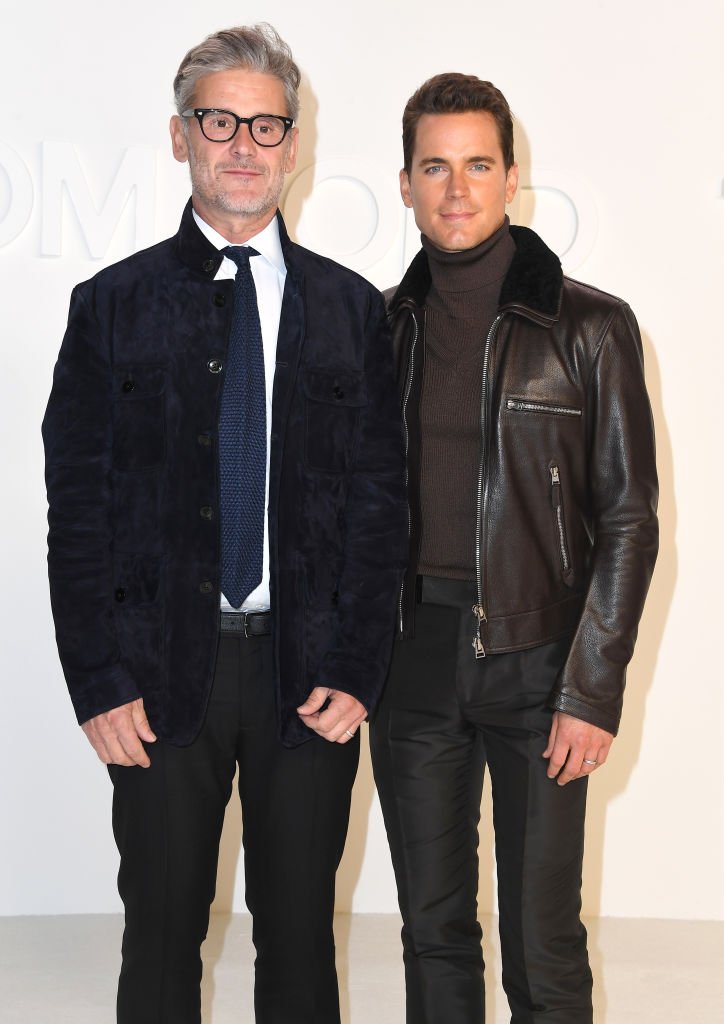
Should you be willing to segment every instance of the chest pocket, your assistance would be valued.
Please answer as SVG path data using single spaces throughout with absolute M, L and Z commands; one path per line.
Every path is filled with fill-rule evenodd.
M 506 411 L 514 412 L 540 414 L 567 417 L 580 420 L 583 410 L 579 407 L 553 401 L 518 397 L 508 397 L 505 402 Z
M 115 469 L 125 472 L 153 469 L 163 462 L 166 450 L 165 399 L 165 369 L 159 366 L 135 365 L 131 366 L 117 366 L 114 371 L 113 390 L 113 464 Z
M 308 467 L 318 471 L 338 474 L 344 472 L 354 451 L 357 438 L 360 411 L 367 403 L 366 387 L 363 374 L 346 371 L 304 369 L 302 379 L 302 387 L 305 398 L 305 462 Z

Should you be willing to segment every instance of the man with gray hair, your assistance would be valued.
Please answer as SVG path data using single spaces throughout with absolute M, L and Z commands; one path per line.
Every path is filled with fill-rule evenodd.
M 76 288 L 43 427 L 49 507 L 49 578 L 60 656 L 78 720 L 114 782 L 113 827 L 121 858 L 118 882 L 126 913 L 117 1018 L 120 1024 L 199 1024 L 202 943 L 207 932 L 224 812 L 237 766 L 243 814 L 246 893 L 256 949 L 255 1008 L 259 1024 L 339 1024 L 332 926 L 335 874 L 343 849 L 359 748 L 358 728 L 377 701 L 387 666 L 407 528 L 399 421 L 382 298 L 364 279 L 290 242 L 277 209 L 281 188 L 296 159 L 299 73 L 288 47 L 269 25 L 219 31 L 185 55 L 174 83 L 177 112 L 170 125 L 174 157 L 189 164 L 193 192 L 176 236 L 114 265 Z

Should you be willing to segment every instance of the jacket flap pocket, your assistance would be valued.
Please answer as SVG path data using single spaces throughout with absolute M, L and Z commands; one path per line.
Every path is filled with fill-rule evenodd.
M 119 365 L 114 368 L 114 396 L 123 400 L 132 400 L 160 395 L 164 392 L 166 375 L 164 366 L 155 365 L 131 364 L 129 365 Z
M 114 558 L 114 567 L 115 599 L 119 604 L 140 605 L 158 601 L 161 576 L 161 559 L 156 556 L 135 553 L 117 552 Z
M 302 388 L 307 398 L 317 402 L 350 407 L 360 407 L 366 405 L 367 399 L 365 383 L 363 374 L 346 371 L 322 370 L 305 368 L 302 372 Z

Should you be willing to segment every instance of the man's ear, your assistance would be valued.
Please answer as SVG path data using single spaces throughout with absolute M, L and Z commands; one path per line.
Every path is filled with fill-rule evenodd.
M 518 163 L 513 163 L 507 172 L 506 183 L 505 200 L 507 204 L 511 203 L 517 191 L 519 175 Z
M 399 173 L 400 191 L 403 202 L 406 207 L 413 208 L 409 178 L 407 171 L 403 168 Z
M 289 132 L 290 139 L 285 160 L 285 173 L 289 174 L 295 169 L 298 149 L 298 129 L 295 125 Z
M 173 155 L 176 160 L 182 163 L 188 162 L 189 154 L 189 148 L 184 123 L 180 116 L 174 115 L 171 119 L 169 126 L 172 144 Z

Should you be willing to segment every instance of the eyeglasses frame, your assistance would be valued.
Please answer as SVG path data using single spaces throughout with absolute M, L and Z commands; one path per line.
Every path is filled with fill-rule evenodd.
M 290 129 L 294 126 L 294 119 L 281 115 L 262 113 L 247 118 L 239 116 L 232 111 L 220 108 L 189 108 L 179 115 L 184 118 L 195 117 L 199 124 L 200 129 L 205 138 L 213 143 L 224 144 L 231 141 L 236 135 L 241 125 L 246 124 L 253 142 L 264 148 L 274 148 L 282 144 Z M 228 139 L 220 140 L 210 139 L 204 131 L 202 122 L 204 115 L 209 113 L 224 114 L 236 120 L 236 127 Z M 252 135 L 252 127 L 255 120 L 273 117 L 284 124 L 284 132 L 281 139 L 275 143 L 267 144 L 259 141 Z

